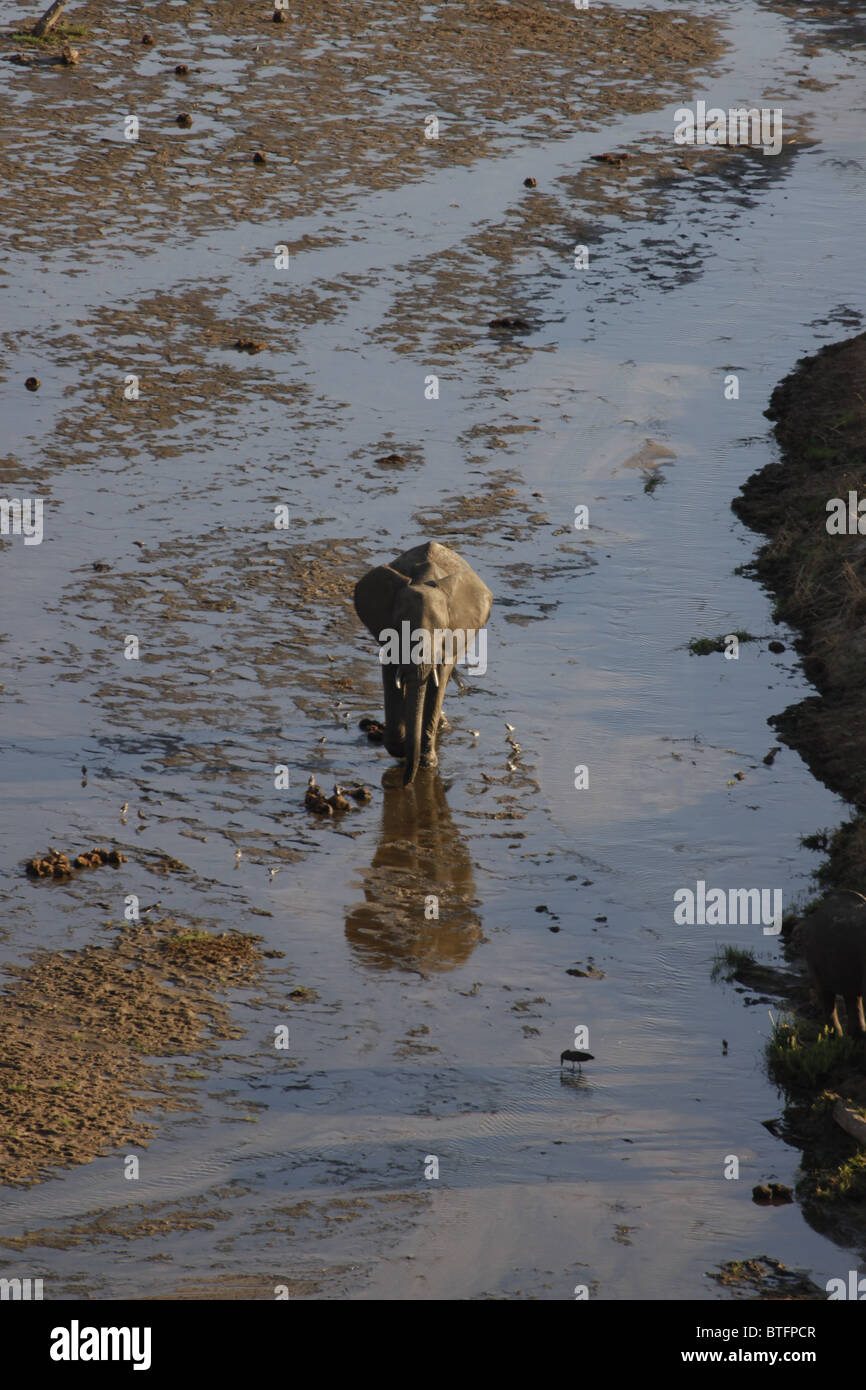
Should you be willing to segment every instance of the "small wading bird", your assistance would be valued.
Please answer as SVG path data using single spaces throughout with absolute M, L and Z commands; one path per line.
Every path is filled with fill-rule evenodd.
M 560 1062 L 561 1067 L 566 1062 L 570 1062 L 573 1070 L 575 1062 L 580 1067 L 583 1062 L 594 1060 L 594 1056 L 588 1052 L 579 1050 L 566 1050 L 561 1053 Z

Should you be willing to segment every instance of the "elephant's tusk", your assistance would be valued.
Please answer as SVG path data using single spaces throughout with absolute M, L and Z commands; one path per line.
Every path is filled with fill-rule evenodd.
M 438 689 L 439 684 L 439 680 L 437 671 L 435 665 L 434 665 L 431 670 L 432 677 L 435 685 Z
M 402 690 L 401 681 L 398 674 L 395 678 L 395 685 L 398 692 Z

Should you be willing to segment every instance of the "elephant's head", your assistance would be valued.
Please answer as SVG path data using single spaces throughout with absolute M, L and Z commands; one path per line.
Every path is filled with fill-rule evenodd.
M 406 758 L 404 784 L 413 783 L 422 755 L 422 745 L 433 746 L 440 715 L 444 689 L 456 660 L 464 659 L 465 645 L 461 647 L 461 634 L 475 634 L 485 626 L 493 598 L 486 586 L 457 553 L 433 541 L 400 555 L 391 565 L 381 565 L 368 572 L 355 588 L 355 608 L 367 628 L 380 643 L 386 706 L 386 744 L 393 753 Z M 450 634 L 458 634 L 453 645 Z

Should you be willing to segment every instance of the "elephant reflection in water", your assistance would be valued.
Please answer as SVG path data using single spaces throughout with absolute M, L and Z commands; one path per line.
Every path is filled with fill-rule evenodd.
M 345 923 L 346 939 L 365 965 L 380 969 L 401 968 L 423 972 L 451 969 L 466 962 L 477 944 L 483 939 L 471 862 L 464 840 L 453 821 L 438 772 L 421 770 L 410 788 L 405 788 L 399 768 L 389 768 L 383 780 L 384 800 L 379 844 L 369 870 L 365 871 L 363 887 L 365 902 L 348 912 Z M 438 901 L 438 920 L 424 916 L 432 894 Z

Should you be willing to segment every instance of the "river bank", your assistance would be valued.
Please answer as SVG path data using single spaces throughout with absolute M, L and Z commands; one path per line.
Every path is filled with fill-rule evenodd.
M 866 334 L 859 334 L 803 359 L 774 390 L 767 413 L 782 455 L 750 478 L 732 506 L 742 522 L 769 537 L 755 559 L 753 574 L 773 595 L 776 618 L 799 632 L 797 646 L 804 672 L 818 693 L 797 702 L 770 720 L 782 743 L 797 751 L 818 778 L 850 804 L 850 817 L 836 829 L 816 827 L 813 844 L 827 856 L 815 873 L 821 892 L 842 889 L 863 893 L 866 883 L 866 502 L 858 509 L 866 481 Z M 855 1116 L 866 1118 L 866 1060 L 848 1039 L 820 1039 L 814 1016 L 805 1018 L 781 1027 L 769 1052 L 771 1069 L 788 1091 L 785 1136 L 803 1146 L 803 1175 L 798 1187 L 808 1219 L 849 1243 L 866 1247 L 866 1152 L 862 1142 L 838 1129 L 838 1101 Z M 789 922 L 790 951 L 797 958 L 797 928 Z M 792 1002 L 804 1005 L 801 991 Z
M 3 765 L 5 791 L 0 936 L 11 1010 L 53 981 L 71 1065 L 111 1072 L 78 1153 L 66 1143 L 78 1091 L 60 1091 L 50 1149 L 15 1141 L 20 1187 L 0 1187 L 0 1262 L 46 1280 L 46 1297 L 273 1297 L 278 1282 L 309 1298 L 571 1298 L 577 1281 L 606 1299 L 728 1297 L 710 1271 L 763 1253 L 824 1283 L 839 1271 L 839 1249 L 807 1226 L 797 1205 L 755 1207 L 754 1182 L 793 1183 L 798 1156 L 764 1127 L 778 1100 L 757 1061 L 768 1029 L 760 991 L 737 992 L 709 979 L 720 930 L 677 926 L 671 904 L 683 883 L 774 884 L 790 900 L 818 858 L 800 839 L 838 816 L 838 802 L 786 748 L 767 766 L 767 717 L 807 686 L 759 586 L 731 572 L 755 542 L 730 516 L 730 495 L 769 455 L 763 404 L 795 353 L 855 314 L 861 247 L 849 208 L 862 191 L 849 42 L 774 3 L 605 5 L 356 3 L 296 6 L 276 25 L 269 6 L 153 4 L 146 11 L 69 3 L 77 64 L 0 63 L 9 117 L 3 157 L 2 486 L 45 502 L 42 544 L 4 536 Z M 494 592 L 489 672 L 450 693 L 439 775 L 408 807 L 393 762 L 357 729 L 360 717 L 381 714 L 378 663 L 350 600 L 364 570 L 429 537 L 455 546 Z M 785 109 L 781 152 L 676 145 L 674 111 L 699 99 L 726 107 L 762 100 Z M 198 1005 L 170 941 L 257 939 L 248 978 L 207 967 Z M 24 870 L 50 847 L 114 846 L 123 862 L 48 881 Z M 326 822 L 303 808 L 307 779 L 370 786 L 370 805 Z M 736 663 L 691 655 L 691 639 L 743 629 L 759 635 Z M 573 1076 L 558 1061 L 582 1024 L 596 1060 Z M 121 1018 L 143 1049 L 128 1060 L 111 1037 Z M 89 994 L 84 1042 L 71 1036 L 80 989 Z M 741 1182 L 721 1178 L 719 1154 L 742 1154 Z M 7 37 L 31 7 L 0 0 Z M 128 1141 L 141 1170 L 135 1185 L 121 1172 Z M 124 917 L 133 894 L 154 937 Z M 727 373 L 741 373 L 741 400 L 723 398 Z M 60 1087 L 71 1078 L 53 1060 L 42 1081 Z M 592 770 L 587 794 L 575 790 L 577 762 Z M 204 1004 L 229 1011 L 224 1037 Z M 801 276 L 820 241 L 821 275 Z

